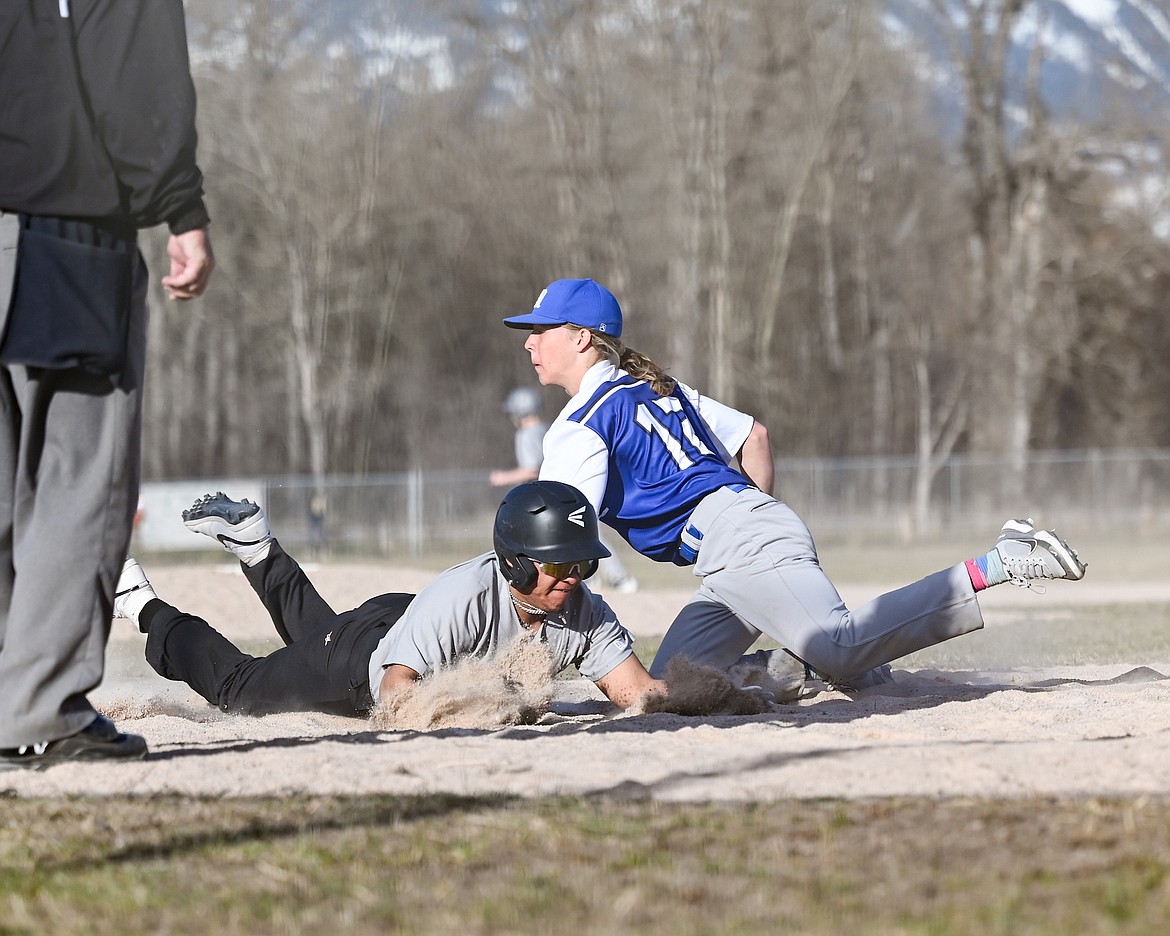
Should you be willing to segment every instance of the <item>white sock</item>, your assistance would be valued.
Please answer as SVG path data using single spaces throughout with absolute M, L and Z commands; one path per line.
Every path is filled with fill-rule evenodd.
M 139 617 L 146 604 L 158 597 L 150 584 L 146 584 L 117 599 L 122 616 L 132 621 L 135 625 L 139 627 Z
M 268 558 L 272 540 L 270 536 L 258 543 L 245 546 L 234 546 L 230 549 L 246 566 L 253 567 Z

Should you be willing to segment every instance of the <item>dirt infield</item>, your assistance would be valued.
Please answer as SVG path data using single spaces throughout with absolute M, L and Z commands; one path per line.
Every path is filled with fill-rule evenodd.
M 19 796 L 175 793 L 202 796 L 399 793 L 601 794 L 672 801 L 765 801 L 791 797 L 1130 795 L 1170 793 L 1170 653 L 1156 640 L 1130 658 L 1012 668 L 963 664 L 962 650 L 1028 628 L 1041 609 L 1052 633 L 1088 612 L 1122 624 L 1170 606 L 1170 584 L 1121 585 L 1087 580 L 1081 583 L 1053 583 L 1044 597 L 1003 586 L 985 595 L 986 631 L 951 642 L 958 664 L 944 667 L 906 660 L 893 685 L 850 697 L 813 682 L 799 702 L 762 715 L 688 718 L 664 714 L 626 716 L 616 712 L 587 680 L 558 680 L 552 709 L 536 725 L 433 731 L 375 731 L 364 721 L 316 715 L 226 716 L 182 686 L 158 678 L 142 660 L 142 637 L 126 621 L 115 621 L 107 679 L 94 700 L 125 729 L 146 735 L 152 753 L 144 763 L 113 766 L 60 766 L 38 773 L 0 773 L 0 790 Z M 272 639 L 271 626 L 239 571 L 229 564 L 189 564 L 148 569 L 161 598 L 203 615 L 230 638 L 257 646 Z M 351 607 L 377 592 L 418 590 L 434 573 L 356 564 L 329 564 L 310 572 L 323 595 L 336 607 Z M 655 588 L 610 599 L 624 621 L 638 636 L 660 635 L 689 592 L 681 588 Z M 840 588 L 849 602 L 863 601 L 882 589 L 872 585 Z

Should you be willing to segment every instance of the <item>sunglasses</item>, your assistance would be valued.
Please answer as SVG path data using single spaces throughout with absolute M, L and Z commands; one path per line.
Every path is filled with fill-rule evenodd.
M 599 560 L 591 559 L 560 563 L 546 562 L 536 562 L 537 567 L 547 575 L 562 580 L 574 576 L 583 580 L 588 578 L 596 572 Z

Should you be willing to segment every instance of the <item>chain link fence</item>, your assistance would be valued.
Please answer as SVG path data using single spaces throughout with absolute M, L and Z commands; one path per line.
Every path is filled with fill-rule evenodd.
M 490 487 L 483 471 L 414 471 L 365 477 L 228 478 L 147 483 L 143 487 L 144 518 L 136 534 L 136 549 L 157 552 L 207 549 L 207 540 L 184 529 L 179 514 L 201 494 L 223 490 L 235 499 L 248 498 L 263 504 L 276 536 L 299 555 L 412 558 L 431 553 L 476 553 L 490 548 L 491 523 L 503 491 Z M 1020 474 L 1003 459 L 984 456 L 957 456 L 947 461 L 932 478 L 926 503 L 926 533 L 942 535 L 984 533 L 1010 516 L 1036 516 L 1041 524 L 1114 532 L 1128 524 L 1147 535 L 1170 527 L 1170 450 L 1046 451 L 1032 454 Z M 915 499 L 918 471 L 913 458 L 778 459 L 776 494 L 792 505 L 818 536 L 830 534 L 896 540 L 920 534 Z

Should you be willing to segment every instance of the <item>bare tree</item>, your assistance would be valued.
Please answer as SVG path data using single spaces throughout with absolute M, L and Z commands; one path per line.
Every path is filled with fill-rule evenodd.
M 706 251 L 694 259 L 701 265 L 710 311 L 707 349 L 711 363 L 710 378 L 713 395 L 731 404 L 736 400 L 735 357 L 731 323 L 732 305 L 730 274 L 731 239 L 727 189 L 728 133 L 728 105 L 724 88 L 729 27 L 726 8 L 721 4 L 703 4 L 692 9 L 692 22 L 698 53 L 696 113 L 700 134 L 696 142 L 700 148 L 699 199 L 709 242 Z M 701 241 L 695 246 L 702 249 Z
M 1036 310 L 1034 282 L 1040 263 L 1037 251 L 1042 223 L 1044 193 L 1041 170 L 1022 178 L 1018 158 L 1009 147 L 1008 94 L 1010 82 L 1006 69 L 1013 28 L 1032 0 L 962 0 L 965 22 L 956 22 L 942 0 L 932 0 L 940 22 L 946 26 L 955 62 L 959 63 L 964 84 L 965 114 L 962 150 L 970 185 L 969 209 L 972 225 L 970 244 L 971 295 L 977 334 L 983 338 L 985 351 L 977 381 L 985 415 L 972 426 L 972 444 L 1011 454 L 1012 472 L 1005 479 L 1005 498 L 1017 502 L 1023 494 L 1023 459 L 1028 448 L 1030 411 L 1029 370 L 1039 349 L 1029 338 L 1027 327 Z M 1030 241 L 1027 246 L 1016 243 L 1022 235 Z M 1034 107 L 1031 118 L 1040 116 Z
M 967 22 L 949 33 L 969 104 L 958 149 L 938 136 L 909 65 L 885 44 L 874 6 L 858 1 L 545 0 L 500 6 L 469 0 L 427 0 L 426 12 L 443 14 L 431 63 L 401 42 L 400 4 L 335 5 L 319 0 L 207 0 L 189 9 L 200 103 L 201 146 L 221 270 L 207 298 L 183 310 L 153 302 L 145 465 L 151 478 L 230 472 L 309 473 L 485 466 L 508 455 L 508 431 L 498 401 L 532 370 L 500 315 L 524 310 L 553 275 L 595 275 L 620 292 L 632 341 L 690 382 L 762 418 L 783 454 L 916 454 L 919 524 L 928 520 L 939 468 L 958 447 L 1011 451 L 1021 464 L 1030 444 L 1156 437 L 1166 389 L 1153 362 L 1135 377 L 1127 361 L 1152 362 L 1161 350 L 1157 294 L 1166 267 L 1153 216 L 1123 208 L 1125 149 L 1113 145 L 1109 173 L 1093 161 L 1088 131 L 1054 124 L 1033 93 L 1015 124 L 1014 85 L 1035 91 L 1043 47 L 1035 45 L 1030 81 L 1008 71 L 1009 36 L 1029 0 L 959 0 Z M 145 240 L 157 267 L 162 242 Z
M 799 120 L 793 121 L 782 139 L 788 154 L 788 171 L 781 181 L 785 196 L 772 228 L 771 247 L 760 293 L 758 330 L 756 338 L 757 364 L 763 369 L 773 344 L 796 227 L 818 164 L 823 159 L 824 147 L 857 72 L 859 57 L 856 3 L 845 3 L 838 14 L 844 23 L 842 42 L 845 49 L 825 58 L 817 54 L 826 33 L 840 28 L 836 18 L 824 18 L 818 5 L 796 7 L 801 13 L 787 19 L 783 26 L 793 34 L 788 41 L 804 46 L 804 52 L 793 60 L 800 97 L 804 103 Z M 773 24 L 770 15 L 775 8 L 769 4 L 762 7 L 764 33 L 774 40 L 780 24 Z M 762 83 L 758 93 L 775 93 L 775 88 Z

